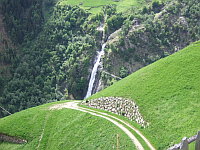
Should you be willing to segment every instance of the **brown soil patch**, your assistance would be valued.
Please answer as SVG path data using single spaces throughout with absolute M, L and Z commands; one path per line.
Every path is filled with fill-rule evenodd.
M 0 134 L 0 140 L 7 141 L 5 142 L 10 142 L 20 144 L 27 142 L 27 140 L 23 140 L 17 137 L 8 136 L 8 135 L 1 133 Z

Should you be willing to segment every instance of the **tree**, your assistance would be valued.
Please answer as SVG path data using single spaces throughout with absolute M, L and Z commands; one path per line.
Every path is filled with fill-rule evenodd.
M 112 42 L 110 46 L 112 48 L 110 49 L 114 52 L 117 52 L 117 50 L 114 44 Z
M 193 31 L 191 35 L 191 38 L 194 40 L 196 36 L 195 32 Z
M 70 22 L 72 26 L 75 26 L 76 24 L 76 19 L 74 18 L 70 18 Z
M 124 46 L 124 38 L 122 37 L 120 38 L 119 39 L 119 45 Z
M 50 6 L 54 4 L 52 3 L 55 1 L 51 0 L 45 0 L 44 2 L 46 6 Z
M 120 70 L 119 74 L 121 78 L 126 78 L 124 77 L 128 76 L 129 72 L 126 68 L 127 67 L 121 67 Z
M 159 5 L 159 1 L 155 1 L 152 3 L 152 7 L 154 10 L 157 6 L 158 8 L 160 4 Z
M 144 6 L 142 10 L 142 12 L 143 14 L 148 13 L 148 10 L 146 6 Z
M 104 28 L 105 32 L 105 34 L 108 34 L 108 28 L 107 24 Z
M 72 85 L 71 93 L 72 93 L 75 98 L 77 94 L 77 83 L 74 81 Z
M 109 28 L 113 28 L 113 23 L 111 18 L 110 17 L 107 21 L 107 26 L 108 24 Z
M 107 15 L 111 15 L 112 12 L 111 9 L 107 9 L 106 13 Z

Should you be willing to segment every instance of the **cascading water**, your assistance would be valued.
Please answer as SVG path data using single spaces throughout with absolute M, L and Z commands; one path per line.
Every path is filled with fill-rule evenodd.
M 104 49 L 106 45 L 106 41 L 102 46 L 102 48 L 98 55 L 97 60 L 94 65 L 92 71 L 88 87 L 87 93 L 84 99 L 85 99 L 91 96 L 92 95 L 92 91 L 95 79 L 96 73 L 97 75 L 98 67 L 100 64 L 100 60 L 102 56 L 104 53 Z

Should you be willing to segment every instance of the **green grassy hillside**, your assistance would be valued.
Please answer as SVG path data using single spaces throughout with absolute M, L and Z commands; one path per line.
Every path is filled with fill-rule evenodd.
M 76 5 L 81 3 L 82 2 L 83 2 L 82 7 L 89 10 L 93 13 L 94 13 L 94 14 L 99 12 L 103 7 L 103 6 L 111 4 L 116 5 L 117 5 L 117 10 L 118 12 L 127 10 L 128 9 L 134 6 L 139 6 L 137 7 L 145 6 L 146 4 L 145 0 L 139 0 L 141 1 L 135 0 L 122 0 L 124 1 L 120 0 L 101 0 L 97 1 L 85 0 L 86 1 L 80 0 L 65 0 L 61 2 L 64 4 L 69 4 Z
M 200 128 L 200 124 L 199 120 L 200 116 L 200 103 L 199 99 L 200 95 L 200 83 L 199 85 L 200 77 L 200 41 L 198 41 L 178 52 L 170 56 L 160 60 L 136 72 L 131 75 L 100 92 L 90 97 L 90 99 L 95 99 L 93 98 L 112 96 L 129 98 L 135 101 L 138 106 L 139 106 L 141 114 L 143 115 L 144 119 L 150 122 L 150 128 L 143 130 L 144 133 L 155 146 L 157 150 L 167 148 L 171 144 L 175 144 L 180 142 L 184 136 L 189 137 L 195 135 Z
M 94 149 L 113 149 L 113 145 L 116 149 L 117 143 L 117 133 L 121 134 L 120 135 L 120 149 L 135 149 L 134 145 L 130 138 L 121 130 L 117 126 L 110 122 L 104 119 L 99 117 L 93 116 L 88 113 L 70 109 L 52 110 L 48 109 L 53 105 L 66 102 L 67 101 L 61 102 L 51 103 L 28 109 L 0 119 L 0 132 L 7 134 L 11 136 L 16 136 L 29 141 L 25 144 L 14 144 L 0 141 L 0 150 L 13 149 L 13 150 L 24 149 L 36 149 L 38 146 L 40 138 L 44 128 L 43 138 L 40 142 L 39 150 L 49 149 L 66 149 L 79 150 L 83 149 L 87 150 Z
M 117 7 L 117 12 L 122 12 L 126 11 L 131 8 L 141 9 L 141 7 L 146 6 L 147 6 L 147 3 L 151 4 L 152 2 L 152 1 L 140 0 L 100 0 L 96 1 L 86 0 L 64 0 L 60 3 L 65 5 L 67 4 L 78 5 L 82 3 L 81 7 L 88 10 L 94 14 L 98 13 L 103 7 L 104 6 L 111 4 L 112 5 L 116 5 Z M 170 0 L 153 0 L 156 1 L 163 2 L 167 2 Z

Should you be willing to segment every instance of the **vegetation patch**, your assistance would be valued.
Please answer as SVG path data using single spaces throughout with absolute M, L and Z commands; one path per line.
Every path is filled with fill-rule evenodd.
M 100 8 L 102 8 L 102 6 L 110 5 L 113 4 L 111 5 L 115 5 L 117 6 L 117 10 L 118 12 L 125 11 L 130 8 L 134 6 L 134 7 L 138 6 L 137 7 L 145 6 L 146 4 L 145 0 L 137 1 L 139 0 L 102 0 L 96 1 L 86 0 L 82 1 L 84 0 L 68 0 L 66 1 L 62 1 L 61 5 L 62 4 L 65 4 L 80 5 L 84 8 L 86 9 L 90 9 L 92 8 L 91 12 L 95 14 L 98 13 Z

